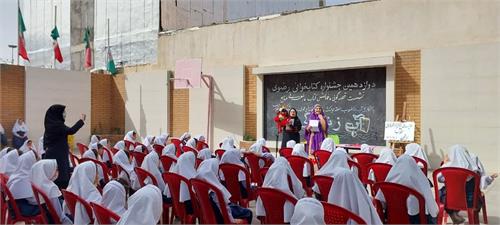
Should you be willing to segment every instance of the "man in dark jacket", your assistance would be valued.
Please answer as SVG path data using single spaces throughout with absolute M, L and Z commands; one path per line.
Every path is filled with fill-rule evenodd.
M 45 130 L 43 142 L 46 153 L 45 154 L 45 159 L 56 159 L 58 166 L 59 177 L 54 182 L 59 188 L 63 189 L 67 188 L 70 177 L 69 152 L 69 148 L 66 136 L 75 134 L 84 124 L 86 115 L 82 114 L 80 120 L 76 122 L 74 126 L 68 127 L 64 124 L 66 115 L 65 110 L 66 106 L 57 104 L 51 106 L 46 112 L 44 124 Z

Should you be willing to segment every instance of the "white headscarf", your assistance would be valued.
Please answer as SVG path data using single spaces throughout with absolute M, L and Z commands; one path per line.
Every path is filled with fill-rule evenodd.
M 32 148 L 28 147 L 28 142 L 32 141 L 29 138 L 28 140 L 24 141 L 23 145 L 18 149 L 23 153 L 25 153 L 31 150 L 32 150 L 36 152 L 36 150 L 33 146 L 33 141 L 32 143 L 32 147 L 30 147 Z
M 30 198 L 34 197 L 31 187 L 31 182 L 30 177 L 31 169 L 36 160 L 35 154 L 32 150 L 26 153 L 19 156 L 19 163 L 15 171 L 9 178 L 7 184 L 9 189 L 12 193 L 14 199 L 21 199 Z
M 266 140 L 264 138 L 261 138 L 257 139 L 256 143 L 258 143 L 262 146 L 266 146 Z
M 181 141 L 183 141 L 187 139 L 191 138 L 191 134 L 188 132 L 184 132 L 186 133 L 183 133 L 179 139 Z
M 154 144 L 161 145 L 161 146 L 165 146 L 167 141 L 169 137 L 169 134 L 165 133 L 162 133 L 162 134 L 154 139 Z
M 207 148 L 200 150 L 198 153 L 197 158 L 203 160 L 209 159 L 212 158 L 212 151 L 208 148 Z
M 205 142 L 206 139 L 205 136 L 204 136 L 200 134 L 196 136 L 195 135 L 195 139 L 198 141 Z
M 387 176 L 385 181 L 388 182 L 400 184 L 410 188 L 414 189 L 418 192 L 425 198 L 426 214 L 436 217 L 439 211 L 439 209 L 434 198 L 432 191 L 431 191 L 427 177 L 423 174 L 413 158 L 411 156 L 403 154 L 398 158 L 396 163 L 392 167 Z M 407 200 L 408 214 L 413 216 L 419 214 L 419 207 L 418 200 L 414 196 L 410 196 Z M 384 194 L 379 190 L 375 197 L 383 202 L 385 202 Z
M 221 149 L 227 150 L 235 148 L 234 147 L 234 139 L 232 137 L 228 137 L 224 139 L 222 143 Z
M 136 142 L 133 136 L 133 134 L 136 132 L 134 131 L 128 131 L 124 137 L 124 140 L 129 141 L 133 143 L 135 143 Z
M 334 172 L 336 168 L 339 168 L 350 169 L 348 162 L 348 158 L 346 153 L 342 151 L 334 151 L 330 156 L 328 160 L 320 169 L 316 174 L 316 175 L 320 175 L 333 177 Z M 320 193 L 320 190 L 317 184 L 315 183 L 313 187 L 313 191 L 320 194 L 324 194 L 325 193 Z
M 186 143 L 186 146 L 190 147 L 196 150 L 196 140 L 194 138 L 190 138 Z
M 325 224 L 324 217 L 324 210 L 323 206 L 320 201 L 313 198 L 303 198 L 298 201 L 295 206 L 294 213 L 289 224 L 294 225 L 323 225 Z
M 144 160 L 141 166 L 141 168 L 151 173 L 156 179 L 158 183 L 158 188 L 159 186 L 160 190 L 164 190 L 165 188 L 165 184 L 162 178 L 162 175 L 159 169 L 160 162 L 159 157 L 157 153 L 153 151 L 148 154 L 144 157 Z M 145 183 L 148 183 L 149 179 L 149 178 L 145 180 Z M 152 182 L 149 183 L 152 184 Z
M 38 152 L 39 156 L 43 156 L 41 155 L 45 154 L 45 151 L 43 143 L 43 136 L 39 138 L 38 145 Z
M 229 199 L 231 196 L 230 192 L 221 184 L 217 175 L 219 170 L 219 161 L 216 159 L 209 159 L 202 162 L 197 170 L 197 173 L 196 178 L 201 179 L 213 185 L 219 189 L 223 195 L 226 204 L 229 204 Z
M 113 155 L 108 155 L 109 152 L 107 151 L 105 151 L 102 156 L 102 161 L 104 162 L 108 162 L 112 156 Z M 108 140 L 106 139 L 102 139 L 98 142 L 104 147 L 102 148 L 105 148 L 109 150 L 108 147 Z
M 130 183 L 132 189 L 136 190 L 141 187 L 140 186 L 136 175 L 134 170 L 134 166 L 130 163 L 129 159 L 125 152 L 126 151 L 120 150 L 113 156 L 113 163 L 122 167 L 125 171 L 121 173 L 125 172 L 129 175 L 128 176 L 120 174 L 119 173 L 119 178 L 122 178 L 126 180 Z
M 71 177 L 68 185 L 67 190 L 79 196 L 84 199 L 88 202 L 101 202 L 102 197 L 100 193 L 94 184 L 94 180 L 97 174 L 97 169 L 96 165 L 92 162 L 88 161 L 80 164 L 76 166 Z M 77 204 L 75 208 L 74 224 L 89 224 L 91 219 L 89 218 L 85 209 L 81 204 Z
M 26 137 L 29 130 L 27 126 L 23 120 L 22 124 L 19 120 L 20 119 L 16 119 L 16 121 L 13 127 L 12 132 L 17 136 L 18 136 L 17 132 L 21 131 L 24 132 L 23 138 L 24 137 Z
M 108 140 L 104 138 L 100 140 L 99 143 L 100 144 L 104 147 L 106 147 L 107 149 L 108 145 Z
M 121 140 L 117 142 L 114 146 L 115 149 L 121 150 L 125 150 L 125 144 L 123 140 Z
M 82 158 L 89 158 L 97 160 L 99 158 L 95 155 L 94 151 L 90 150 L 92 149 L 87 149 L 89 150 L 86 150 L 82 156 Z
M 371 147 L 367 144 L 362 144 L 360 147 L 361 153 L 372 153 L 373 155 L 373 148 Z
M 162 211 L 162 197 L 161 192 L 156 186 L 152 185 L 147 185 L 140 189 L 131 196 L 128 201 L 128 210 L 126 211 L 116 225 L 136 224 L 147 225 L 156 225 L 160 218 Z
M 377 224 L 381 225 L 382 223 L 377 212 L 372 203 L 371 199 L 363 185 L 359 179 L 358 176 L 349 170 L 344 168 L 335 168 L 333 176 L 335 180 L 328 196 L 328 202 L 342 207 L 361 217 L 367 224 Z
M 162 151 L 162 155 L 165 155 L 175 159 L 177 159 L 176 152 L 176 148 L 174 144 L 169 144 L 165 146 Z
M 293 140 L 291 140 L 287 142 L 286 145 L 287 148 L 293 148 L 296 144 L 297 143 Z
M 19 155 L 17 150 L 15 149 L 12 150 L 5 154 L 5 156 L 1 158 L 0 163 L 0 173 L 2 173 L 8 176 L 10 176 L 15 172 L 18 165 Z
M 420 145 L 416 143 L 413 143 L 406 145 L 404 154 L 417 157 L 423 160 L 429 164 L 428 158 L 426 154 Z
M 126 191 L 123 185 L 118 182 L 114 180 L 113 180 L 109 182 L 108 182 L 103 189 L 103 193 L 101 203 L 105 208 L 109 209 L 118 215 L 121 216 L 125 213 L 126 201 L 127 196 L 126 195 Z
M 297 177 L 290 166 L 289 162 L 283 157 L 278 157 L 269 169 L 265 177 L 264 182 L 262 187 L 268 187 L 277 189 L 289 194 L 299 199 L 303 197 L 305 193 L 301 182 Z M 286 202 L 284 206 L 284 222 L 290 222 L 294 210 L 294 206 L 290 202 Z M 257 197 L 256 208 L 256 216 L 265 216 L 266 214 L 261 199 Z M 290 190 L 288 180 L 288 175 L 291 179 L 291 185 L 293 190 Z
M 332 152 L 336 149 L 335 143 L 334 143 L 333 139 L 329 138 L 325 138 L 322 143 L 320 149 L 322 150 L 326 150 Z
M 380 154 L 378 158 L 374 161 L 377 163 L 384 163 L 388 164 L 393 165 L 396 163 L 397 158 L 394 152 L 391 148 L 386 147 L 382 149 Z
M 152 146 L 154 143 L 155 136 L 149 135 L 148 135 L 144 138 L 143 145 L 147 146 L 145 147 Z
M 0 161 L 2 157 L 3 159 L 3 155 L 4 157 L 7 153 L 7 149 L 8 151 L 9 147 L 7 147 L 3 148 L 0 152 Z
M 37 162 L 33 165 L 31 169 L 31 173 L 30 177 L 33 184 L 42 190 L 47 196 L 50 199 L 58 198 L 62 195 L 58 187 L 53 181 L 57 178 L 56 174 L 57 168 L 57 161 L 54 159 L 45 159 Z M 43 197 L 39 199 L 44 203 Z
M 177 163 L 173 170 L 173 172 L 184 177 L 189 180 L 192 178 L 194 178 L 197 174 L 195 167 L 195 156 L 193 152 L 186 152 L 181 155 L 178 159 Z M 188 188 L 184 182 L 181 182 L 180 189 L 180 202 L 184 202 L 185 201 L 190 200 L 190 196 Z
M 226 151 L 225 151 L 221 158 L 220 163 L 220 164 L 224 163 L 228 163 L 238 165 L 245 167 L 245 165 L 241 160 L 241 154 L 239 150 L 232 148 Z M 241 170 L 238 175 L 238 179 L 239 181 L 243 181 L 246 180 L 245 175 Z M 225 179 L 222 172 L 220 172 L 219 175 L 222 181 L 226 180 Z
M 449 161 L 441 166 L 444 167 L 458 167 L 471 170 L 472 171 L 476 171 L 476 172 L 480 171 L 479 167 L 477 165 L 468 153 L 467 149 L 464 146 L 460 145 L 453 145 L 450 149 L 448 153 L 448 157 Z
M 95 144 L 99 143 L 99 139 L 96 135 L 92 135 L 90 141 L 89 145 L 87 146 L 93 146 L 91 145 Z
M 303 157 L 304 158 L 308 159 L 308 155 L 305 151 L 305 147 L 304 144 L 300 143 L 301 144 L 296 144 L 293 149 L 292 154 L 292 155 L 299 156 Z M 310 165 L 307 163 L 306 163 L 303 168 L 303 176 L 306 177 L 310 176 Z
M 261 143 L 257 142 L 253 144 L 252 144 L 249 149 L 251 152 L 259 156 L 263 154 L 262 148 L 263 146 Z

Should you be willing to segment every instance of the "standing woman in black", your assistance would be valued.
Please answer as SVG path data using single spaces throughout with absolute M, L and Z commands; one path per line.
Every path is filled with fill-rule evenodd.
M 58 167 L 59 177 L 53 182 L 61 189 L 65 189 L 68 185 L 70 177 L 69 152 L 69 148 L 66 136 L 75 134 L 84 124 L 86 116 L 85 114 L 81 114 L 81 119 L 72 127 L 68 127 L 64 124 L 66 115 L 65 110 L 66 106 L 57 104 L 51 106 L 46 112 L 44 124 L 45 128 L 44 139 L 43 137 L 45 152 L 45 159 L 56 159 Z
M 289 111 L 289 115 L 290 117 L 288 122 L 285 128 L 283 133 L 283 137 L 282 141 L 281 148 L 285 148 L 288 141 L 293 140 L 297 143 L 300 143 L 300 132 L 302 125 L 301 121 L 297 115 L 297 112 L 295 108 L 291 108 Z

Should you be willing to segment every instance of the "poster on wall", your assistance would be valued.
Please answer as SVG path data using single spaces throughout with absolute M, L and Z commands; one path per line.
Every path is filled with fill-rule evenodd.
M 413 142 L 414 140 L 415 126 L 415 122 L 400 122 L 387 121 L 385 124 L 384 136 L 384 140 L 388 141 L 405 142 Z

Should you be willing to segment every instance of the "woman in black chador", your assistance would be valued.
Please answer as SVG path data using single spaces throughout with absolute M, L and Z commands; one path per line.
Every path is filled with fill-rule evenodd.
M 300 132 L 302 125 L 301 121 L 297 115 L 297 112 L 295 108 L 291 108 L 289 111 L 289 117 L 288 122 L 285 127 L 283 134 L 283 136 L 281 148 L 285 148 L 288 141 L 293 140 L 297 143 L 300 143 Z
M 84 124 L 86 115 L 82 114 L 80 120 L 75 123 L 72 127 L 68 127 L 64 124 L 66 115 L 65 110 L 66 106 L 57 104 L 51 106 L 46 112 L 44 124 L 45 130 L 43 141 L 43 145 L 46 151 L 45 155 L 45 159 L 56 159 L 58 167 L 59 176 L 54 182 L 59 188 L 63 189 L 67 188 L 70 177 L 69 152 L 69 148 L 66 136 L 75 134 Z

